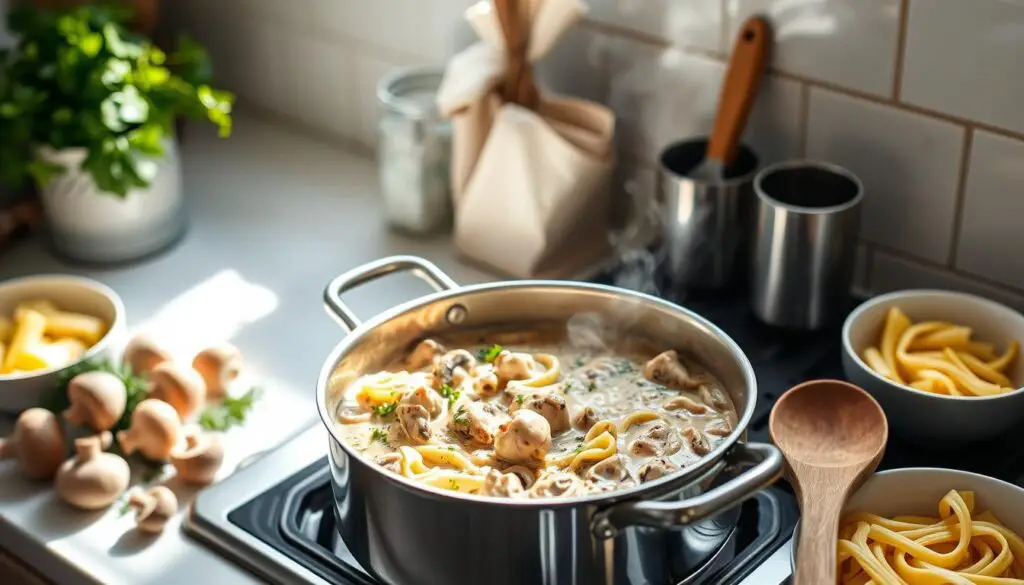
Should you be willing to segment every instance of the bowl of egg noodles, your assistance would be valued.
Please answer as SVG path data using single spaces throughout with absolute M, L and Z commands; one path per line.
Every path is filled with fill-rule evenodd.
M 894 433 L 912 441 L 929 444 L 966 442 L 991 439 L 1024 422 L 1024 360 L 1020 356 L 1020 343 L 1024 338 L 1024 316 L 1006 306 L 975 295 L 941 290 L 906 290 L 883 295 L 868 300 L 849 315 L 843 327 L 843 366 L 847 378 L 872 394 L 884 409 Z
M 1024 583 L 1024 505 L 1024 489 L 990 477 L 962 471 L 933 468 L 907 468 L 880 472 L 870 477 L 848 502 L 840 521 L 836 545 L 839 585 L 910 585 L 935 583 L 1009 585 Z M 792 563 L 798 562 L 799 551 L 793 550 Z
M 85 360 L 105 358 L 126 329 L 125 309 L 117 293 L 105 285 L 87 278 L 54 274 L 13 279 L 0 284 L 0 412 L 18 413 L 28 408 L 42 405 L 53 390 L 63 371 Z

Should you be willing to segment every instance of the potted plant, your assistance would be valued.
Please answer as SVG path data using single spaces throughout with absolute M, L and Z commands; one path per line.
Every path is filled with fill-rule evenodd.
M 175 119 L 180 116 L 204 118 L 216 125 L 224 138 L 230 134 L 233 94 L 210 87 L 211 69 L 205 50 L 184 38 L 169 55 L 144 38 L 125 29 L 133 15 L 122 7 L 85 5 L 55 12 L 26 6 L 11 10 L 7 26 L 18 40 L 14 48 L 0 55 L 0 180 L 19 187 L 34 182 L 39 192 L 53 244 L 59 253 L 82 261 L 115 262 L 137 259 L 167 247 L 184 232 L 186 222 L 182 200 L 178 150 L 173 131 Z

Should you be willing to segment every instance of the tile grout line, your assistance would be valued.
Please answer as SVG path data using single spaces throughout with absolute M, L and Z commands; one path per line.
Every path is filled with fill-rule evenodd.
M 862 242 L 866 245 L 870 244 L 874 249 L 873 255 L 877 253 L 882 253 L 903 261 L 913 263 L 932 270 L 966 279 L 972 280 L 978 283 L 1003 292 L 1024 297 L 1024 289 L 1019 289 L 1008 284 L 993 280 L 987 277 L 957 268 L 951 268 L 942 263 L 922 258 L 914 255 L 871 240 L 866 240 L 862 238 Z
M 963 141 L 958 181 L 956 186 L 954 215 L 951 230 L 951 240 L 947 266 L 951 269 L 956 269 L 956 260 L 962 224 L 962 215 L 965 202 L 967 181 L 970 168 L 970 162 L 973 146 L 974 126 L 969 124 L 965 129 Z
M 892 95 L 892 99 L 896 102 L 900 102 L 900 97 L 906 50 L 906 41 L 908 28 L 909 12 L 909 4 L 910 0 L 901 0 L 899 15 L 899 26 L 898 31 L 894 70 L 894 78 Z

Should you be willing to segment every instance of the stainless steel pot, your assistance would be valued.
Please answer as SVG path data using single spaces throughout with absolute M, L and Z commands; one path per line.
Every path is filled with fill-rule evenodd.
M 432 264 L 416 257 L 400 256 L 375 261 L 337 277 L 325 290 L 325 305 L 351 333 L 334 349 L 319 375 L 317 397 L 319 413 L 330 434 L 329 455 L 339 530 L 350 550 L 368 571 L 384 582 L 395 585 L 452 585 L 486 583 L 494 585 L 645 584 L 656 585 L 682 582 L 727 540 L 737 517 L 723 514 L 780 477 L 783 461 L 774 446 L 742 442 L 757 397 L 754 370 L 738 346 L 716 326 L 688 310 L 646 295 L 600 285 L 557 281 L 514 281 L 461 287 Z M 575 498 L 532 500 L 497 499 L 432 488 L 383 469 L 343 442 L 336 429 L 335 416 L 343 389 L 358 376 L 381 368 L 424 338 L 458 331 L 529 327 L 531 323 L 562 321 L 584 313 L 599 318 L 610 336 L 641 335 L 693 356 L 719 378 L 739 408 L 739 423 L 730 437 L 694 465 L 669 476 L 627 490 Z M 408 302 L 364 323 L 340 300 L 343 292 L 396 271 L 413 271 L 440 292 Z

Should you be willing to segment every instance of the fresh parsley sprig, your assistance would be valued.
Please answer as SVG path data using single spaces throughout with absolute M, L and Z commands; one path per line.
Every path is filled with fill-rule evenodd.
M 385 417 L 391 414 L 396 410 L 398 405 L 398 401 L 394 401 L 378 405 L 373 407 L 372 409 L 375 414 L 381 417 Z
M 442 397 L 447 399 L 449 408 L 452 408 L 462 393 L 456 390 L 448 384 L 443 384 L 438 392 Z
M 486 363 L 493 363 L 498 356 L 504 349 L 501 345 L 494 344 L 486 348 L 479 350 L 477 355 L 478 359 Z
M 235 426 L 240 426 L 244 424 L 247 416 L 262 393 L 261 389 L 254 387 L 238 397 L 226 396 L 220 404 L 208 405 L 201 413 L 198 421 L 200 426 L 206 430 L 213 431 L 225 431 Z

